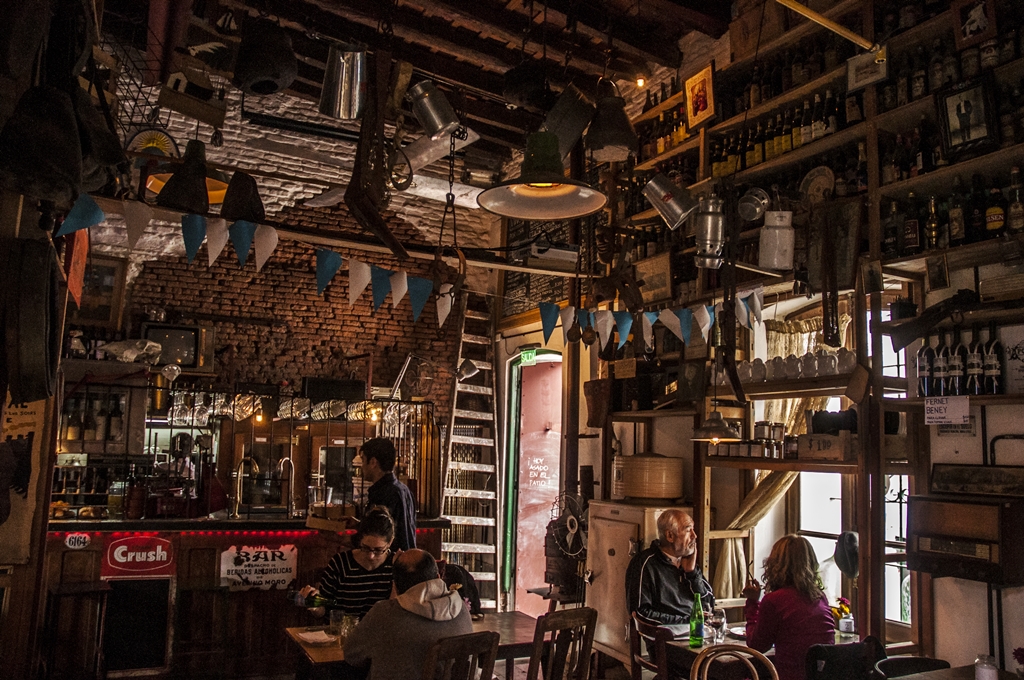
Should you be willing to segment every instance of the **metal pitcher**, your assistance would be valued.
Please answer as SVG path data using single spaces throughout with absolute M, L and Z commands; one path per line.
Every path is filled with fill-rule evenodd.
M 323 86 L 319 106 L 319 113 L 341 120 L 358 120 L 362 115 L 367 95 L 367 55 L 365 51 L 354 50 L 347 45 L 331 45 L 327 61 Z

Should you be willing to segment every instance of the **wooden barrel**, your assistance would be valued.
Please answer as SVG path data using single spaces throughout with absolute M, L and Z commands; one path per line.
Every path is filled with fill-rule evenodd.
M 668 457 L 652 453 L 645 453 L 632 456 L 618 457 L 613 460 L 612 475 L 612 492 L 631 498 L 668 499 L 683 497 L 684 462 L 682 458 Z

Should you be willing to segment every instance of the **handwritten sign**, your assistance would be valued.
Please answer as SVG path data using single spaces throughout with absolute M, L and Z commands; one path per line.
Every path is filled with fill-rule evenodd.
M 925 399 L 925 424 L 930 425 L 962 425 L 969 424 L 969 398 L 965 396 L 959 397 L 929 397 Z
M 232 546 L 221 553 L 220 566 L 221 585 L 228 585 L 230 591 L 256 589 L 266 590 L 275 589 L 284 589 L 296 577 L 297 557 L 297 550 L 294 544 L 275 547 L 261 546 Z

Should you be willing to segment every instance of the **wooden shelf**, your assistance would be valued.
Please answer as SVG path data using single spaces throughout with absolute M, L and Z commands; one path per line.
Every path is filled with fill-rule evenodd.
M 934 114 L 934 97 L 928 96 L 877 115 L 873 119 L 879 129 L 895 133 L 903 132 L 917 124 L 921 116 L 930 113 Z
M 993 321 L 998 324 L 1007 323 L 1019 323 L 1024 315 L 1024 307 L 1014 309 L 987 309 L 962 312 L 960 323 L 954 323 L 951 319 L 946 318 L 933 327 L 937 330 L 949 330 L 956 327 L 967 329 L 976 324 L 985 325 Z M 873 326 L 886 336 L 902 325 L 913 322 L 915 318 L 895 321 L 881 322 Z
M 879 192 L 881 196 L 893 198 L 906 198 L 908 192 L 913 191 L 919 196 L 926 197 L 931 194 L 947 194 L 955 176 L 960 175 L 967 183 L 966 187 L 970 187 L 970 176 L 976 172 L 990 177 L 995 174 L 1008 175 L 1011 167 L 1019 164 L 1024 153 L 1024 143 L 1000 149 L 971 159 L 941 167 L 932 172 L 908 179 L 881 186 Z
M 691 194 L 695 196 L 700 193 L 702 193 L 710 190 L 716 178 L 707 177 L 687 187 Z
M 712 467 L 763 470 L 772 470 L 802 472 L 836 472 L 846 474 L 856 474 L 859 470 L 859 464 L 855 462 L 837 461 L 838 462 L 802 460 L 786 460 L 758 458 L 715 456 L 704 456 L 705 466 Z
M 829 396 L 843 396 L 848 385 L 851 376 L 847 374 L 808 378 L 790 379 L 762 382 L 751 382 L 743 384 L 744 391 L 748 399 L 761 400 Z
M 984 406 L 1011 406 L 1024 404 L 1024 394 L 1005 394 L 1001 395 L 991 395 L 969 396 L 970 404 Z M 883 398 L 881 401 L 882 406 L 890 410 L 903 410 L 899 407 L 923 407 L 925 401 L 925 397 L 912 397 L 903 399 L 893 398 Z
M 780 295 L 792 290 L 793 272 L 788 272 L 781 276 L 771 276 L 737 283 L 737 290 L 741 292 L 753 288 L 759 285 L 763 286 L 765 296 L 771 296 Z M 723 289 L 719 288 L 697 297 L 679 303 L 684 306 L 694 306 L 698 304 L 708 304 L 712 302 L 720 302 L 724 294 Z
M 614 422 L 642 422 L 650 420 L 671 417 L 692 417 L 696 415 L 696 409 L 692 408 L 666 408 L 657 410 L 629 411 L 612 412 L 609 415 L 610 420 Z
M 640 212 L 627 217 L 627 221 L 644 221 L 660 217 L 658 212 L 655 208 L 651 208 Z
M 671 96 L 651 109 L 639 115 L 632 119 L 633 126 L 652 120 L 657 119 L 661 113 L 669 111 L 683 103 L 683 97 L 684 93 L 682 91 Z
M 699 151 L 700 143 L 700 134 L 694 134 L 687 139 L 682 143 L 663 153 L 636 165 L 634 171 L 645 171 L 654 169 L 659 164 L 690 151 Z
M 1014 235 L 1006 234 L 1002 237 L 951 248 L 929 250 L 920 254 L 881 262 L 884 269 L 923 274 L 926 268 L 926 262 L 929 258 L 945 256 L 948 270 L 952 271 L 1001 262 L 1008 258 L 1015 258 L 1020 248 L 1024 246 L 1024 234 Z
M 742 170 L 734 175 L 737 182 L 747 181 L 765 174 L 776 172 L 783 167 L 792 165 L 850 143 L 865 136 L 868 128 L 867 122 L 862 122 L 855 125 L 807 144 L 803 145 L 799 148 L 748 169 Z

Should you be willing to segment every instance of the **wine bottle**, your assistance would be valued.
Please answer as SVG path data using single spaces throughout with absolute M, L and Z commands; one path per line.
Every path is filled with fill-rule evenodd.
M 899 253 L 899 244 L 901 240 L 901 234 L 903 226 L 903 220 L 900 214 L 897 201 L 891 201 L 889 214 L 886 219 L 883 225 L 883 248 L 882 255 L 883 259 L 892 259 L 898 257 Z
M 938 335 L 938 345 L 935 351 L 935 358 L 933 359 L 932 370 L 933 386 L 934 396 L 950 396 L 948 380 L 948 369 L 950 353 L 950 348 L 946 342 L 945 333 L 941 332 Z
M 762 101 L 761 88 L 761 78 L 759 65 L 755 64 L 752 76 L 750 83 L 749 108 L 753 108 L 759 105 Z
M 972 243 L 986 239 L 986 220 L 987 200 L 984 188 L 984 178 L 979 174 L 974 174 L 972 178 L 972 191 L 970 199 L 970 211 L 967 226 L 967 240 Z
M 921 348 L 918 352 L 916 357 L 917 367 L 918 389 L 918 396 L 925 397 L 934 396 L 934 388 L 932 370 L 935 357 L 935 350 L 931 343 L 931 336 L 925 338 Z
M 801 141 L 800 146 L 810 143 L 813 139 L 812 129 L 813 125 L 813 113 L 809 99 L 805 99 L 801 123 L 800 137 Z
M 72 404 L 65 437 L 67 441 L 76 441 L 82 439 L 83 421 L 81 413 L 82 399 L 71 400 Z
M 689 643 L 689 648 L 699 648 L 703 646 L 704 640 L 704 613 L 702 608 L 701 597 L 699 593 L 695 593 L 694 598 L 693 607 L 691 612 L 689 624 L 690 628 Z
M 966 375 L 967 377 L 965 394 L 974 396 L 984 394 L 984 344 L 980 340 L 980 331 L 979 326 L 975 325 L 972 330 L 972 339 L 967 349 Z
M 774 144 L 776 157 L 781 156 L 789 150 L 785 141 L 790 139 L 790 134 L 786 131 L 783 119 L 783 115 L 780 111 L 776 116 L 775 127 L 775 131 Z
M 1011 177 L 1009 201 L 1007 209 L 1007 215 L 1006 230 L 1013 234 L 1019 233 L 1024 230 L 1024 197 L 1022 197 L 1022 191 L 1020 173 L 1019 167 L 1014 166 L 1011 171 Z
M 965 242 L 966 234 L 966 230 L 963 197 L 963 191 L 962 182 L 958 174 L 954 179 L 952 192 L 949 205 L 949 246 L 953 247 L 961 245 Z
M 936 209 L 936 197 L 933 195 L 929 197 L 928 207 L 929 213 L 925 225 L 926 248 L 930 250 L 938 248 L 942 234 L 941 226 Z
M 654 105 L 651 94 L 651 90 L 648 88 L 646 92 L 646 98 L 642 108 L 642 113 L 645 113 L 654 107 Z
M 765 162 L 771 161 L 776 155 L 775 130 L 774 119 L 769 117 L 765 128 L 764 145 L 764 158 Z
M 820 94 L 815 94 L 814 99 L 814 105 L 811 124 L 811 140 L 817 140 L 825 136 L 826 132 L 826 120 L 824 106 Z
M 988 204 L 985 211 L 986 234 L 985 238 L 994 238 L 1000 236 L 1005 231 L 1006 225 L 1006 210 L 1007 206 L 998 183 L 990 189 Z
M 839 130 L 839 114 L 837 101 L 831 89 L 827 89 L 825 99 L 824 105 L 825 125 L 824 134 L 827 135 L 833 134 Z
M 901 254 L 905 256 L 915 255 L 921 251 L 921 227 L 919 217 L 919 208 L 917 204 L 916 195 L 912 191 L 908 193 L 908 204 L 905 219 L 903 225 L 903 240 Z
M 954 396 L 967 395 L 966 376 L 965 372 L 967 360 L 967 346 L 963 344 L 961 329 L 954 328 L 951 338 L 951 346 L 947 367 L 949 393 Z
M 1003 394 L 1004 386 L 1002 373 L 1004 361 L 1002 345 L 998 339 L 996 323 L 991 321 L 989 329 L 989 338 L 984 351 L 984 394 Z
M 793 149 L 793 136 L 794 132 L 793 119 L 793 110 L 788 108 L 783 119 L 783 124 L 781 140 L 781 153 L 787 153 Z

